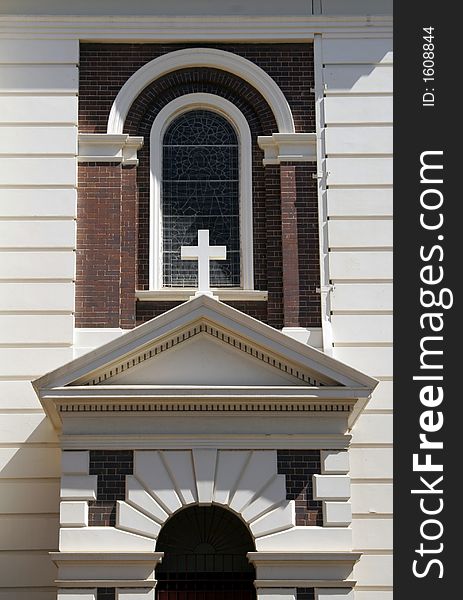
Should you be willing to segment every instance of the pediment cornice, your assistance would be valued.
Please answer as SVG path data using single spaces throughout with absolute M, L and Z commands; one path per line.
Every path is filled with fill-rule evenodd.
M 102 383 L 111 383 L 112 378 L 139 366 L 146 361 L 162 354 L 199 335 L 209 336 L 242 352 L 258 360 L 307 385 L 314 386 L 335 385 L 334 381 L 318 375 L 313 371 L 294 364 L 275 353 L 258 346 L 252 342 L 219 327 L 204 319 L 184 329 L 164 337 L 147 348 L 143 348 L 129 356 L 113 363 L 89 377 L 85 377 L 75 381 L 73 385 L 98 385 Z
M 33 382 L 43 405 L 56 427 L 60 428 L 64 414 L 80 412 L 97 416 L 121 413 L 161 412 L 165 414 L 201 412 L 205 414 L 233 412 L 239 414 L 254 412 L 286 412 L 310 414 L 345 414 L 351 424 L 356 419 L 377 383 L 374 379 L 214 299 L 204 296 L 199 296 L 171 310 Z M 221 353 L 220 361 L 237 359 L 252 375 L 245 384 L 239 376 L 221 385 L 221 376 L 218 383 L 190 379 L 175 381 L 175 374 L 159 381 L 151 380 L 151 373 L 164 371 L 157 366 L 177 361 L 180 351 L 189 362 L 189 353 L 195 354 L 197 342 L 207 345 L 207 351 Z M 208 362 L 204 372 L 209 372 Z

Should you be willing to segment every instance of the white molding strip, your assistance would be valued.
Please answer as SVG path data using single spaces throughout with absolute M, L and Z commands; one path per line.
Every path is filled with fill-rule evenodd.
M 68 588 L 76 588 L 90 587 L 94 585 L 110 587 L 138 587 L 153 588 L 156 584 L 154 573 L 156 567 L 162 560 L 164 552 L 157 552 L 115 551 L 113 552 L 64 551 L 49 553 L 51 559 L 58 568 L 58 574 L 57 583 Z M 121 573 L 121 565 L 124 569 L 124 574 Z
M 138 165 L 137 151 L 143 146 L 143 137 L 139 136 L 130 136 L 126 134 L 100 134 L 80 133 L 78 137 L 79 149 L 78 162 L 118 162 L 124 165 Z
M 341 581 L 322 579 L 324 580 L 303 578 L 299 579 L 256 579 L 254 583 L 255 587 L 263 589 L 268 588 L 277 588 L 278 586 L 291 587 L 303 587 L 326 588 L 352 588 L 357 584 L 356 580 L 347 580 Z
M 157 290 L 137 290 L 135 293 L 137 299 L 143 301 L 185 301 L 195 294 L 197 290 L 193 288 L 165 288 Z M 268 291 L 228 288 L 212 288 L 211 291 L 222 301 L 266 301 L 268 298 Z
M 79 435 L 61 434 L 61 450 L 73 450 L 88 447 L 95 449 L 190 449 L 194 447 L 240 450 L 257 449 L 261 450 L 290 449 L 345 449 L 349 447 L 351 436 L 342 434 L 326 434 L 322 435 L 308 434 L 285 434 L 219 435 L 190 435 L 186 437 L 182 435 L 151 435 L 147 436 L 139 434 L 135 435 Z
M 151 83 L 163 75 L 179 69 L 198 67 L 208 67 L 220 69 L 234 74 L 251 84 L 267 101 L 275 117 L 280 133 L 294 133 L 294 123 L 290 107 L 282 91 L 273 79 L 262 69 L 247 59 L 229 52 L 212 48 L 188 48 L 163 55 L 147 63 L 135 72 L 123 85 L 115 99 L 110 112 L 107 129 L 108 133 L 118 134 L 122 133 L 126 117 L 131 106 L 140 93 Z
M 311 41 L 316 33 L 365 37 L 366 31 L 369 37 L 392 35 L 392 16 L 330 16 L 324 15 L 263 17 L 265 16 L 181 16 L 177 17 L 149 16 L 136 17 L 111 15 L 110 21 L 107 16 L 57 16 L 16 15 L 14 16 L 0 16 L 0 36 L 51 39 L 63 39 L 75 37 L 83 41 L 113 41 L 117 40 L 130 41 L 204 41 Z
M 316 133 L 275 133 L 270 136 L 259 136 L 257 139 L 259 146 L 264 152 L 263 165 L 275 164 L 280 164 L 283 162 L 314 162 L 317 160 L 316 145 Z

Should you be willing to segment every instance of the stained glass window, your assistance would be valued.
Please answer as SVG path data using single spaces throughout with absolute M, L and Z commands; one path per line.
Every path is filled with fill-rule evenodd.
M 163 139 L 162 200 L 161 204 L 162 226 L 163 285 L 167 287 L 197 287 L 197 262 L 180 260 L 180 246 L 192 246 L 197 244 L 197 233 L 199 229 L 208 229 L 210 244 L 227 246 L 227 259 L 222 261 L 211 261 L 211 287 L 240 287 L 239 172 L 239 152 L 237 135 L 229 122 L 222 116 L 212 111 L 195 109 L 187 112 L 176 118 L 168 127 Z

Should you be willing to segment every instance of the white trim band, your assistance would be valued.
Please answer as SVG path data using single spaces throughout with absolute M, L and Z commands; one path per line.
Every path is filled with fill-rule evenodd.
M 135 292 L 136 298 L 143 301 L 186 301 L 195 293 L 196 289 L 192 288 L 166 288 L 158 290 L 139 290 Z M 224 288 L 218 289 L 214 288 L 210 290 L 222 301 L 266 301 L 268 298 L 268 291 L 228 288 Z

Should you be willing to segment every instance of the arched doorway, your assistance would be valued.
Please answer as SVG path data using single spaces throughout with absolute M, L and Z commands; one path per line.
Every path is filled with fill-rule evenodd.
M 164 553 L 163 562 L 156 568 L 156 578 L 158 582 L 156 588 L 157 600 L 255 600 L 256 596 L 254 586 L 255 570 L 246 557 L 247 552 L 255 550 L 252 537 L 245 524 L 231 512 L 218 506 L 193 506 L 179 511 L 165 524 L 159 535 L 156 550 Z

